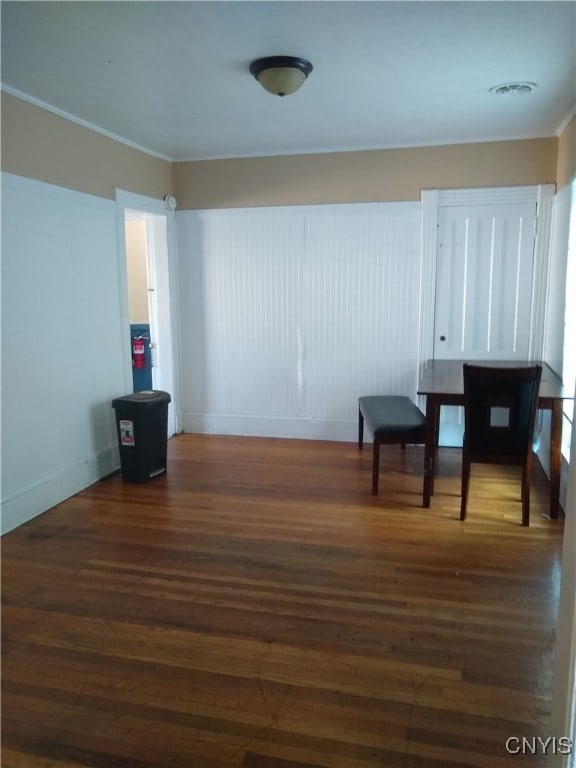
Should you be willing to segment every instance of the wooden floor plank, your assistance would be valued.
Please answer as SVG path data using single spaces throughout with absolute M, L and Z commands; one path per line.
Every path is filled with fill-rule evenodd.
M 421 508 L 422 448 L 382 448 L 380 497 L 370 496 L 370 453 L 343 443 L 188 435 L 169 440 L 169 472 L 143 485 L 123 483 L 119 475 L 108 478 L 4 537 L 2 564 L 3 614 L 3 768 L 169 768 L 376 768 L 500 768 L 546 764 L 540 755 L 508 755 L 506 738 L 548 736 L 562 524 L 545 518 L 549 487 L 537 468 L 532 489 L 532 521 L 528 530 L 520 525 L 519 478 L 514 468 L 482 467 L 473 474 L 467 522 L 459 522 L 459 450 L 440 449 L 437 486 L 431 509 Z

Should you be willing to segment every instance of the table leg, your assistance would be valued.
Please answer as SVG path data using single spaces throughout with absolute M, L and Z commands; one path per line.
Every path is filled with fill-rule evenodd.
M 560 506 L 560 487 L 561 465 L 562 424 L 563 414 L 563 405 L 561 399 L 556 399 L 552 401 L 551 420 L 550 464 L 550 519 L 558 519 Z
M 437 439 L 437 425 L 439 408 L 434 397 L 427 394 L 426 411 L 426 428 L 424 460 L 423 508 L 430 508 L 431 497 L 434 492 L 435 460 L 435 456 Z

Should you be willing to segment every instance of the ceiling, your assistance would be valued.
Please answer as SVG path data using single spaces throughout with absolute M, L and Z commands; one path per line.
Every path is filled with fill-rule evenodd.
M 20 2 L 2 1 L 2 88 L 148 151 L 175 160 L 184 160 L 418 146 L 554 136 L 574 114 L 575 92 L 576 2 L 509 2 L 439 1 L 417 2 L 245 1 Z M 309 59 L 315 68 L 299 92 L 281 99 L 266 92 L 247 71 L 252 59 L 269 55 L 293 55 Z M 492 95 L 489 88 L 512 81 L 531 81 L 537 86 L 529 95 Z

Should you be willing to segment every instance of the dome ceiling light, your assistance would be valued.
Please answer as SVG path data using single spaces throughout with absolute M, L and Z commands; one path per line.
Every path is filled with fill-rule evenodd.
M 274 95 L 283 96 L 292 94 L 300 88 L 313 68 L 312 64 L 305 59 L 288 56 L 273 56 L 255 60 L 250 65 L 250 72 L 262 86 L 266 90 Z
M 490 88 L 490 93 L 497 95 L 526 95 L 532 92 L 536 88 L 536 84 L 534 82 L 524 81 L 512 82 L 496 86 Z

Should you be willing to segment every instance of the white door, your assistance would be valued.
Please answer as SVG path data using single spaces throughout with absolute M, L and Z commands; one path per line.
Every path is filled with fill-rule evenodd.
M 536 211 L 536 203 L 442 206 L 438 210 L 438 226 L 434 334 L 434 357 L 438 359 L 494 359 L 511 360 L 528 358 L 530 351 Z M 441 413 L 440 445 L 462 445 L 463 409 L 444 407 Z

